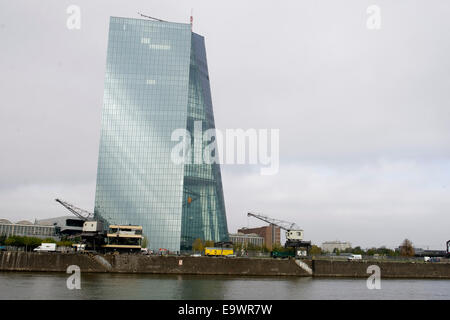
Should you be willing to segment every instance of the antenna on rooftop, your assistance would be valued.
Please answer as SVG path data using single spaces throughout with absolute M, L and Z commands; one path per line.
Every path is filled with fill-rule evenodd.
M 193 26 L 193 8 L 191 8 L 191 14 L 190 18 L 191 30 L 192 32 Z
M 145 18 L 146 18 L 154 20 L 163 22 L 167 22 L 167 21 L 157 18 L 145 15 L 139 12 L 137 12 L 139 15 Z

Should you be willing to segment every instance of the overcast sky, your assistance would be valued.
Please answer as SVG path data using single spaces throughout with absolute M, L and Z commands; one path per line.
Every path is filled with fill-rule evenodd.
M 305 238 L 317 244 L 330 240 L 350 241 L 354 245 L 396 247 L 407 237 L 417 246 L 443 249 L 445 241 L 450 239 L 450 22 L 450 1 L 437 1 L 338 1 L 334 0 L 318 1 L 241 1 L 168 1 L 0 0 L 0 217 L 14 221 L 66 215 L 67 211 L 53 200 L 59 197 L 93 212 L 94 202 L 109 16 L 138 17 L 137 11 L 171 21 L 188 23 L 192 7 L 194 15 L 194 31 L 205 36 L 216 126 L 221 129 L 233 128 L 280 129 L 280 171 L 274 176 L 261 176 L 257 167 L 223 165 L 222 172 L 229 231 L 234 233 L 238 227 L 262 225 L 256 220 L 247 218 L 246 211 L 259 212 L 276 218 L 295 222 L 305 230 Z M 68 30 L 66 8 L 73 3 L 81 8 L 81 30 Z M 366 25 L 368 6 L 376 4 L 381 10 L 381 30 L 369 30 Z

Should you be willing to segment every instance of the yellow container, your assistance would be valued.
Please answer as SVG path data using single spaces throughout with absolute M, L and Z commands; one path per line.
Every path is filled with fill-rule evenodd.
M 234 252 L 232 248 L 214 248 L 209 247 L 205 248 L 205 256 L 222 256 L 233 255 Z

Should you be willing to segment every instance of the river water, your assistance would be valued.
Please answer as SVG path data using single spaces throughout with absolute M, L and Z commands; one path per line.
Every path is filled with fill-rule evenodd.
M 450 280 L 425 280 L 381 279 L 381 289 L 368 290 L 365 279 L 306 278 L 288 277 L 246 277 L 224 276 L 150 275 L 146 274 L 81 274 L 81 289 L 68 290 L 66 283 L 67 279 L 70 275 L 61 273 L 1 272 L 0 273 L 0 299 L 139 299 L 275 299 L 423 299 L 441 299 L 450 300 Z

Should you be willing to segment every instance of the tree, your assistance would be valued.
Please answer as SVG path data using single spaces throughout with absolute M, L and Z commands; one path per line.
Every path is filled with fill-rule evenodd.
M 23 237 L 17 236 L 11 236 L 6 239 L 5 244 L 9 246 L 13 246 L 20 247 L 24 246 Z
M 141 247 L 143 248 L 147 248 L 148 242 L 147 238 L 144 236 L 142 240 Z
M 276 244 L 273 244 L 272 249 L 272 251 L 283 252 L 285 252 L 290 251 L 288 249 L 281 246 L 282 245 L 278 243 L 274 243 Z
M 405 239 L 400 246 L 400 255 L 403 256 L 414 256 L 415 253 L 414 248 L 412 243 L 409 239 Z
M 71 247 L 74 242 L 72 241 L 66 240 L 63 240 L 56 242 L 57 246 L 66 247 Z
M 31 237 L 23 237 L 23 243 L 25 247 L 25 251 L 27 251 L 30 249 L 32 249 L 40 245 L 41 243 L 40 239 Z
M 364 254 L 364 250 L 362 250 L 360 246 L 356 246 L 358 247 L 353 248 L 351 252 L 351 253 L 356 254 L 362 254 L 360 255 Z
M 241 251 L 242 247 L 243 247 L 242 243 L 233 243 L 233 247 L 234 251 L 238 252 Z
M 202 252 L 204 248 L 203 242 L 200 238 L 196 238 L 198 239 L 195 239 L 192 245 L 192 247 L 194 251 L 194 252 L 198 251 Z
M 310 254 L 313 255 L 321 255 L 322 253 L 322 252 L 321 248 L 316 245 L 312 245 L 310 250 Z
M 25 250 L 28 251 L 33 249 L 37 247 L 43 243 L 50 242 L 54 243 L 56 242 L 53 238 L 48 238 L 43 240 L 39 238 L 35 237 L 17 236 L 9 236 L 5 241 L 5 245 L 19 247 L 25 247 Z
M 206 240 L 204 244 L 204 247 L 214 247 L 214 241 L 210 240 Z

